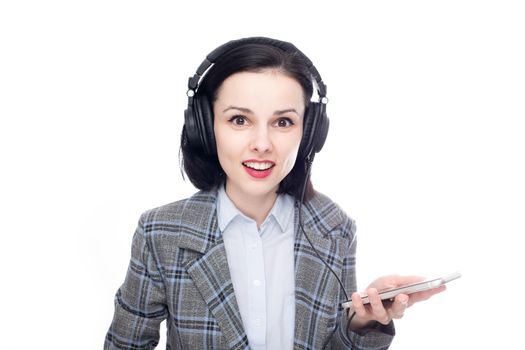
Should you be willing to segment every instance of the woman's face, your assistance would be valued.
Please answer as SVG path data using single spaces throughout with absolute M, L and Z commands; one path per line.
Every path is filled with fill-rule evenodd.
M 279 184 L 294 166 L 302 136 L 304 111 L 305 107 L 302 87 L 296 80 L 275 70 L 267 70 L 260 72 L 242 72 L 231 75 L 223 82 L 218 91 L 217 99 L 214 104 L 214 129 L 217 146 L 218 159 L 226 175 L 226 190 L 231 199 L 253 199 L 253 197 L 275 196 Z

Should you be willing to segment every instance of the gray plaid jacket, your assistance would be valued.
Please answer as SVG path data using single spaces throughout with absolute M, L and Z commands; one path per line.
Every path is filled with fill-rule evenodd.
M 160 322 L 167 320 L 167 349 L 249 349 L 248 339 L 244 330 L 229 271 L 224 243 L 217 223 L 216 204 L 217 191 L 206 192 L 200 191 L 190 198 L 147 211 L 141 217 L 133 239 L 131 259 L 125 281 L 116 294 L 114 318 L 105 340 L 105 349 L 153 349 L 158 343 Z M 377 327 L 359 334 L 347 330 L 348 314 L 339 306 L 345 298 L 335 277 L 315 254 L 298 226 L 298 205 L 295 210 L 295 289 L 296 303 L 294 349 L 387 349 L 394 334 L 393 325 Z M 302 207 L 302 218 L 304 229 L 319 253 L 343 282 L 348 293 L 356 291 L 355 272 L 355 226 L 353 221 L 338 207 L 323 194 L 317 194 Z

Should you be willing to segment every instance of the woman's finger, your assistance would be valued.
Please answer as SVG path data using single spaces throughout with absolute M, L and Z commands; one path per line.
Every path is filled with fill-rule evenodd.
M 379 296 L 377 289 L 373 288 L 367 289 L 368 299 L 369 299 L 374 319 L 379 322 L 385 325 L 391 321 L 391 318 L 389 314 L 386 310 Z
M 404 294 L 400 294 L 395 297 L 395 298 L 390 308 L 388 308 L 388 311 L 392 319 L 399 319 L 403 317 L 405 311 L 408 306 L 409 300 L 409 296 Z
M 426 300 L 433 296 L 434 295 L 444 291 L 446 288 L 445 284 L 436 288 L 421 292 L 414 293 L 410 295 L 409 302 L 409 306 L 413 305 L 415 303 Z
M 352 295 L 352 303 L 353 309 L 358 317 L 362 319 L 365 319 L 367 315 L 367 311 L 362 301 L 362 299 L 359 293 L 355 292 Z

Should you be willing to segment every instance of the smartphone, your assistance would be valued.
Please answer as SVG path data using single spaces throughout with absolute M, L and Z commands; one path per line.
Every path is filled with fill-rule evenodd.
M 380 300 L 389 300 L 394 298 L 399 294 L 410 294 L 427 290 L 436 288 L 446 283 L 461 277 L 460 272 L 456 272 L 439 278 L 431 279 L 390 289 L 379 292 Z M 352 304 L 352 300 L 351 299 L 341 304 L 343 308 L 350 308 Z M 368 304 L 369 302 L 368 296 L 365 293 L 362 297 L 363 304 Z

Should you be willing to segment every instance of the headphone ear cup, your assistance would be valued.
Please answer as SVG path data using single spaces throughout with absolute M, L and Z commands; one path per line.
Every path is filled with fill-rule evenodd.
M 312 152 L 316 153 L 321 150 L 325 142 L 328 132 L 329 122 L 325 112 L 325 108 L 323 104 L 312 102 L 311 101 L 305 113 L 303 127 L 303 136 L 299 151 L 300 156 L 306 159 Z
M 322 149 L 326 140 L 329 128 L 329 120 L 326 114 L 326 105 L 321 103 L 317 106 L 318 110 L 318 121 L 315 132 L 314 139 L 313 151 L 317 153 Z
M 202 127 L 201 135 L 205 149 L 206 153 L 209 155 L 216 155 L 216 143 L 214 133 L 214 116 L 213 112 L 212 105 L 206 95 L 197 95 L 196 103 L 198 104 L 200 112 L 199 115 L 201 120 L 200 123 Z
M 214 155 L 216 152 L 216 146 L 213 128 L 213 113 L 208 98 L 204 95 L 195 95 L 191 104 L 185 112 L 185 125 L 186 135 L 191 146 L 202 151 L 208 155 Z
M 193 105 L 189 105 L 187 109 L 184 111 L 185 123 L 183 129 L 183 136 L 187 141 L 190 146 L 196 148 L 202 148 L 201 145 L 199 127 L 197 123 L 197 119 L 195 113 Z

